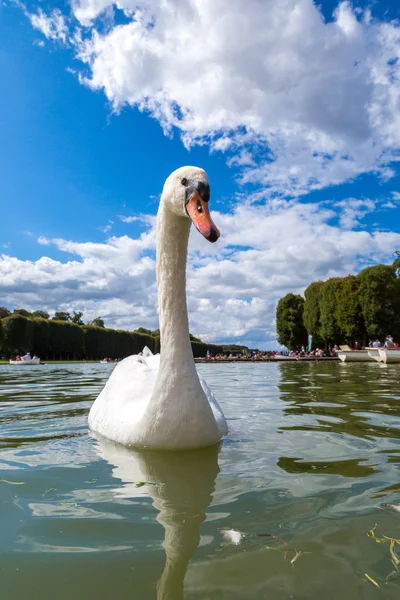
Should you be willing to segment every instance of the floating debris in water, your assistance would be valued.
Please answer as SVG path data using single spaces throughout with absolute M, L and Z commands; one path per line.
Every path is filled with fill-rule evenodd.
M 241 543 L 242 539 L 244 538 L 244 534 L 236 530 L 230 529 L 232 530 L 226 530 L 222 531 L 222 534 L 225 541 L 231 544 L 237 545 Z
M 151 482 L 139 481 L 138 483 L 137 481 L 135 485 L 137 489 L 138 488 L 145 486 L 152 486 L 150 485 L 157 486 L 165 486 L 166 484 L 162 482 Z
M 255 535 L 258 537 L 270 537 L 274 539 L 284 545 L 288 545 L 287 544 L 284 540 L 277 536 L 271 534 L 265 533 L 259 533 Z
M 379 584 L 371 577 L 366 573 L 364 574 L 367 579 L 375 586 L 380 589 L 381 589 Z
M 23 485 L 26 483 L 24 482 L 12 481 L 4 479 L 0 479 L 0 483 L 4 483 L 12 485 Z
M 397 505 L 388 503 L 385 503 L 380 505 L 380 507 L 384 509 L 387 508 L 399 513 L 400 513 L 400 505 Z
M 218 552 L 231 545 L 240 545 L 245 538 L 248 541 L 255 538 L 264 537 L 269 537 L 281 544 L 283 546 L 274 547 L 262 545 L 267 551 L 279 551 L 284 553 L 284 560 L 286 560 L 288 552 L 294 553 L 294 557 L 290 560 L 290 564 L 293 566 L 296 561 L 304 554 L 311 554 L 311 552 L 289 548 L 286 542 L 281 538 L 272 534 L 266 533 L 254 533 L 246 534 L 234 529 L 221 530 L 223 540 L 227 543 L 216 548 Z
M 392 564 L 398 572 L 399 563 L 400 565 L 400 560 L 397 555 L 395 551 L 395 548 L 397 541 L 396 539 L 392 538 L 390 542 L 390 552 L 392 560 Z
M 375 535 L 375 531 L 377 527 L 376 523 L 366 534 L 377 543 L 381 544 L 385 544 L 389 543 L 389 548 L 391 559 L 392 564 L 394 569 L 386 578 L 386 583 L 394 576 L 398 575 L 400 571 L 400 559 L 395 550 L 397 544 L 400 546 L 400 539 L 398 539 L 384 535 L 380 538 Z M 365 574 L 372 583 L 377 584 L 366 574 Z M 381 587 L 378 584 L 377 587 Z
M 299 559 L 301 555 L 307 554 L 311 554 L 311 552 L 297 551 L 296 549 L 295 553 L 296 552 L 295 556 L 291 559 L 290 563 L 293 567 L 294 563 Z

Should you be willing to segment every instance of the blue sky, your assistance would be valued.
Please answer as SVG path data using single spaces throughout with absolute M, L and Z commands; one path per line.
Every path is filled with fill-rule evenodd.
M 400 73 L 397 62 L 400 55 L 400 9 L 394 1 L 349 3 L 300 1 L 242 0 L 231 1 L 168 0 L 162 9 L 155 0 L 121 1 L 118 9 L 108 0 L 78 0 L 73 4 L 44 2 L 23 4 L 8 1 L 1 5 L 0 75 L 4 85 L 0 100 L 0 193 L 2 216 L 0 226 L 0 306 L 82 310 L 87 321 L 100 314 L 108 325 L 132 329 L 140 326 L 157 327 L 154 263 L 154 219 L 163 182 L 172 170 L 187 163 L 201 166 L 208 172 L 212 189 L 211 205 L 223 237 L 214 248 L 193 233 L 188 271 L 188 297 L 192 331 L 207 340 L 241 342 L 267 348 L 275 347 L 274 311 L 277 299 L 288 291 L 302 292 L 311 280 L 349 273 L 375 262 L 392 262 L 393 251 L 400 246 L 400 174 L 397 162 L 400 148 Z

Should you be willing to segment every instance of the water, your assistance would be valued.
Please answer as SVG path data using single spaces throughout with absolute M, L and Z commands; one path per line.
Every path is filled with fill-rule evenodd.
M 380 509 L 380 503 L 400 503 L 400 369 L 396 365 L 319 363 L 198 365 L 229 419 L 230 432 L 222 447 L 189 453 L 134 452 L 90 436 L 86 422 L 89 407 L 110 373 L 113 366 L 88 364 L 23 368 L 0 366 L 0 581 L 3 600 L 82 600 L 183 600 L 323 599 L 375 598 L 383 592 L 386 598 L 398 598 L 400 577 L 387 577 L 393 570 L 388 539 L 379 544 L 366 534 L 377 523 L 375 535 L 400 538 L 400 513 Z M 234 529 L 246 534 L 239 545 L 228 545 L 223 538 L 223 529 Z M 381 591 L 366 579 L 365 572 L 381 586 Z

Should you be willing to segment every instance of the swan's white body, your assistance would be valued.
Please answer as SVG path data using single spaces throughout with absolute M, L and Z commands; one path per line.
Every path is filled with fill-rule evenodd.
M 141 355 L 130 356 L 116 366 L 106 385 L 94 403 L 89 414 L 89 425 L 91 429 L 112 440 L 134 446 L 165 449 L 184 449 L 205 447 L 218 442 L 227 432 L 227 425 L 221 409 L 204 380 L 200 380 L 194 363 L 189 336 L 188 316 L 186 302 L 186 264 L 188 239 L 191 222 L 185 211 L 185 190 L 181 183 L 182 179 L 209 184 L 205 172 L 195 167 L 185 167 L 173 173 L 166 181 L 160 203 L 157 226 L 157 278 L 159 290 L 159 315 L 160 321 L 161 355 L 152 355 L 148 350 Z

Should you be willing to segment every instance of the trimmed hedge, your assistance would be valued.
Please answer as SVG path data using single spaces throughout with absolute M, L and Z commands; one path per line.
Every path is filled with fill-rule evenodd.
M 89 325 L 81 326 L 70 322 L 28 317 L 16 314 L 0 320 L 0 347 L 2 355 L 8 357 L 24 354 L 28 351 L 39 356 L 44 360 L 80 360 L 84 358 L 91 360 L 100 360 L 106 357 L 116 358 L 120 359 L 130 355 L 140 353 L 146 345 L 154 353 L 158 353 L 160 349 L 160 338 L 135 331 L 131 332 L 98 327 Z M 208 349 L 213 355 L 222 351 L 222 346 L 210 345 L 191 341 L 194 357 L 205 357 Z

